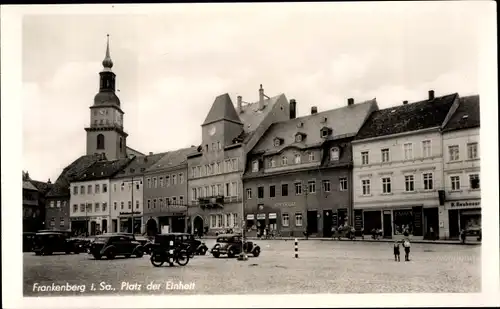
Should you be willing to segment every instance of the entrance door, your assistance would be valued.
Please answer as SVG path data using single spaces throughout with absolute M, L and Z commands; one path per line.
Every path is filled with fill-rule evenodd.
M 448 211 L 449 221 L 449 238 L 458 238 L 459 234 L 459 221 L 458 210 L 450 210 Z
M 317 211 L 315 210 L 311 211 L 308 211 L 307 214 L 307 230 L 309 235 L 318 233 L 317 215 Z
M 151 218 L 151 219 L 148 220 L 146 224 L 147 235 L 150 236 L 156 235 L 158 231 L 156 220 L 155 220 Z
M 194 229 L 193 232 L 198 234 L 200 236 L 204 235 L 203 234 L 203 220 L 200 216 L 196 216 L 194 219 L 193 224 Z
M 383 237 L 386 238 L 392 238 L 392 217 L 390 212 L 388 213 L 384 213 L 383 216 Z
M 116 219 L 112 219 L 112 232 L 116 233 L 118 228 L 118 224 Z
M 332 226 L 332 211 L 330 210 L 323 210 L 323 237 L 331 237 L 332 235 L 332 230 L 331 232 Z
M 426 239 L 430 239 L 434 240 L 434 239 L 438 238 L 439 234 L 438 228 L 439 228 L 438 212 L 438 208 L 436 207 L 434 208 L 424 208 L 424 236 Z
M 89 234 L 93 235 L 96 235 L 96 223 L 97 222 L 93 221 L 91 223 L 91 233 Z
M 185 224 L 185 217 L 183 216 L 175 216 L 177 217 L 172 217 L 172 232 L 177 233 L 182 233 L 184 232 Z
M 103 219 L 102 222 L 102 233 L 107 233 L 108 226 L 107 219 Z

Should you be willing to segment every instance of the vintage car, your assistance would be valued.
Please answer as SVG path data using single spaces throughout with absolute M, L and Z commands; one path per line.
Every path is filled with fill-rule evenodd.
M 133 255 L 139 258 L 143 256 L 143 248 L 139 242 L 135 240 L 133 236 L 124 234 L 103 234 L 98 236 L 93 240 L 89 246 L 88 253 L 94 256 L 95 259 L 98 260 L 104 256 L 108 259 L 113 259 L 117 256 L 124 256 L 127 258 Z
M 33 249 L 35 237 L 36 233 L 32 232 L 23 232 L 23 252 L 31 252 Z
M 234 257 L 242 252 L 242 247 L 246 254 L 253 254 L 254 257 L 259 257 L 261 250 L 259 246 L 250 241 L 242 241 L 242 234 L 224 234 L 218 236 L 216 242 L 214 246 L 211 250 L 212 255 L 217 258 L 222 255 L 226 255 L 230 258 Z
M 190 247 L 184 241 L 182 233 L 168 233 L 164 234 L 156 234 L 152 242 L 146 247 L 149 251 L 151 256 L 150 260 L 153 266 L 158 267 L 162 266 L 166 262 L 171 266 L 173 266 L 175 262 L 181 266 L 185 266 L 189 262 L 190 254 L 188 251 Z
M 83 251 L 76 241 L 73 240 L 68 237 L 68 234 L 64 233 L 49 231 L 35 233 L 33 249 L 36 255 L 51 255 L 52 253 L 61 252 L 68 254 L 72 253 L 72 252 L 77 254 Z
M 185 249 L 186 249 L 191 257 L 195 255 L 205 255 L 209 248 L 202 242 L 194 237 L 194 235 L 187 233 L 168 233 L 164 234 L 159 234 L 153 237 L 152 241 L 144 245 L 144 251 L 149 255 L 151 251 L 155 244 L 165 243 L 171 240 L 180 245 Z

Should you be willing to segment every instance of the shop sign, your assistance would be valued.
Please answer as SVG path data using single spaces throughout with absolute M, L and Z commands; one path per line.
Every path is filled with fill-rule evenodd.
M 450 202 L 450 208 L 480 208 L 481 206 L 480 200 L 476 200 L 478 201 L 462 201 Z
M 71 217 L 70 220 L 73 221 L 84 221 L 89 219 L 89 217 Z
M 278 207 L 292 207 L 296 205 L 296 203 L 294 202 L 282 202 L 278 203 L 275 203 L 275 206 Z
M 277 214 L 275 213 L 269 213 L 269 219 L 276 219 L 277 218 Z
M 255 217 L 254 214 L 247 214 L 247 220 L 254 220 Z
M 118 214 L 123 215 L 132 215 L 132 212 L 121 212 Z M 139 215 L 141 214 L 141 212 L 135 211 L 133 213 L 135 216 L 136 214 Z
M 257 220 L 265 220 L 266 216 L 266 214 L 257 214 Z

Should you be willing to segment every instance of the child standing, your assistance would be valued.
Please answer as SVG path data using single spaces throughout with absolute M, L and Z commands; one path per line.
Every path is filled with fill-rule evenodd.
M 400 245 L 398 241 L 395 241 L 394 244 L 394 255 L 395 261 L 401 262 L 400 261 Z
M 405 238 L 403 241 L 403 245 L 405 252 L 405 261 L 409 261 L 410 248 L 411 244 L 410 243 L 409 238 Z

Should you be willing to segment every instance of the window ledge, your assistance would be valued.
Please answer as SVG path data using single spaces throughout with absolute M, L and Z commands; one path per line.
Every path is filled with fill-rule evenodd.
M 464 191 L 462 190 L 450 190 L 447 192 L 452 193 L 460 193 Z
M 391 193 L 381 193 L 382 197 L 383 196 L 393 195 L 392 191 Z
M 415 191 L 403 191 L 403 194 L 416 194 L 419 192 Z
M 475 189 L 468 189 L 468 192 L 479 192 L 482 190 L 479 188 Z
M 421 193 L 425 193 L 436 192 L 436 189 L 427 189 L 429 190 L 424 189 L 419 191 Z
M 372 197 L 372 194 L 367 194 L 365 195 L 359 195 L 359 197 Z
M 481 159 L 478 157 L 476 158 L 472 158 L 464 160 L 466 162 L 478 161 Z
M 451 160 L 447 162 L 448 164 L 455 163 L 462 163 L 465 161 L 463 160 Z

